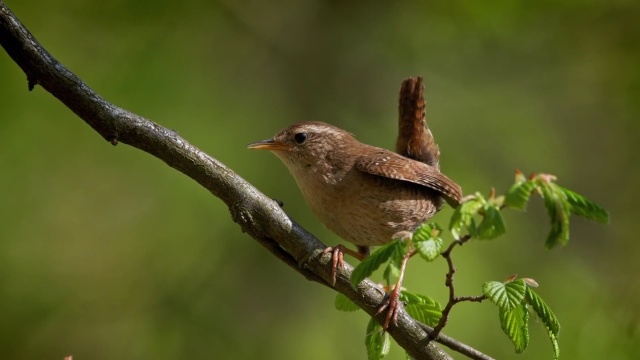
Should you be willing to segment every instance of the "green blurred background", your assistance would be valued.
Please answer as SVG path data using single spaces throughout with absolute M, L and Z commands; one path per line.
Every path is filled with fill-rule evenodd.
M 300 120 L 323 120 L 354 132 L 361 141 L 391 149 L 395 141 L 398 88 L 405 76 L 425 76 L 430 125 L 442 150 L 441 168 L 468 192 L 509 189 L 515 169 L 557 174 L 561 184 L 589 197 L 611 211 L 612 223 L 608 227 L 575 218 L 568 247 L 547 252 L 542 245 L 549 227 L 541 201 L 532 201 L 526 213 L 506 212 L 508 234 L 496 241 L 471 243 L 454 253 L 458 267 L 457 288 L 461 295 L 479 294 L 482 281 L 503 279 L 513 273 L 537 279 L 540 293 L 561 320 L 560 351 L 563 359 L 623 359 L 640 357 L 640 289 L 637 234 L 640 173 L 637 166 L 640 129 L 640 7 L 638 1 L 433 2 L 396 1 L 393 5 L 355 1 L 223 1 L 62 1 L 10 0 L 6 3 L 50 52 L 108 100 L 174 130 L 254 184 L 267 195 L 285 201 L 285 211 L 329 245 L 340 241 L 314 219 L 284 166 L 271 154 L 246 150 L 246 143 L 267 138 L 283 127 Z M 71 353 L 75 359 L 365 359 L 363 340 L 367 319 L 363 312 L 348 314 L 333 310 L 334 292 L 304 280 L 260 247 L 233 223 L 225 205 L 191 180 L 143 152 L 121 145 L 114 148 L 40 87 L 30 93 L 21 71 L 3 51 L 0 55 L 0 354 L 12 359 L 60 359 Z M 511 344 L 501 331 L 496 310 L 490 303 L 457 305 L 445 332 L 497 358 L 515 358 Z M 410 263 L 406 286 L 445 301 L 444 261 L 427 264 Z M 552 358 L 552 350 L 541 324 L 532 321 L 531 345 L 519 359 Z M 394 344 L 389 359 L 404 359 L 403 351 Z M 446 224 L 451 209 L 436 218 Z

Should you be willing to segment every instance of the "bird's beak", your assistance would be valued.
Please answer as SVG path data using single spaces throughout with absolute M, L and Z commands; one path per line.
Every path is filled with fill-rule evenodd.
M 285 144 L 281 142 L 277 141 L 273 139 L 267 139 L 269 140 L 265 140 L 257 142 L 252 143 L 246 146 L 249 149 L 270 150 L 274 151 L 281 150 L 287 150 L 289 147 Z

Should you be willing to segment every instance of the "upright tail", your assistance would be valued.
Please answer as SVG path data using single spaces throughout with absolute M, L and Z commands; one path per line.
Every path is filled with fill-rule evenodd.
M 401 155 L 427 164 L 439 170 L 439 162 L 440 152 L 432 134 L 427 125 L 426 118 L 424 91 L 423 81 L 421 77 L 412 77 L 404 80 L 401 86 L 399 98 L 399 131 L 396 146 L 396 152 Z

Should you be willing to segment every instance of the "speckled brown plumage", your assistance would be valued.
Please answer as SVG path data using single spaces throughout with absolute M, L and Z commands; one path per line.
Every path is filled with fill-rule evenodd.
M 281 159 L 291 172 L 311 209 L 324 225 L 343 239 L 360 246 L 382 245 L 392 240 L 392 235 L 402 230 L 411 231 L 435 214 L 442 205 L 442 195 L 452 203 L 458 203 L 462 196 L 460 187 L 432 166 L 403 157 L 388 150 L 360 143 L 348 132 L 323 122 L 300 122 L 281 131 L 271 139 L 250 145 L 251 148 L 259 148 L 271 150 Z

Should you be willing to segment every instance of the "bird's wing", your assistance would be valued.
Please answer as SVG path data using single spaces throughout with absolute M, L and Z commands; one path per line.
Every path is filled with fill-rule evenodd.
M 423 163 L 406 158 L 387 150 L 379 148 L 358 157 L 355 164 L 355 168 L 360 171 L 371 174 L 392 179 L 409 182 L 424 186 L 437 191 L 446 197 L 449 203 L 456 206 L 460 203 L 462 196 L 462 191 L 461 187 L 433 167 Z

